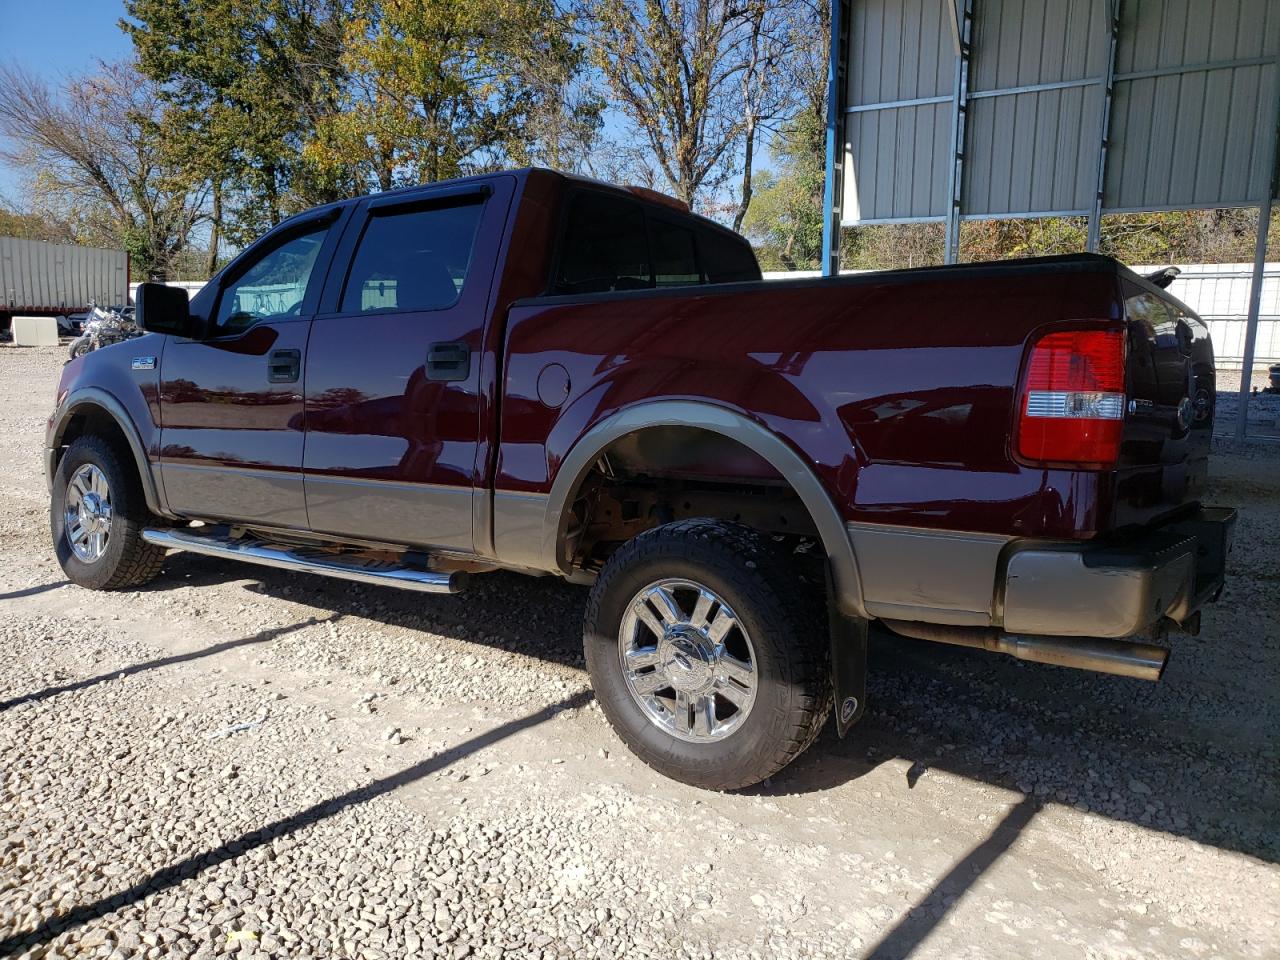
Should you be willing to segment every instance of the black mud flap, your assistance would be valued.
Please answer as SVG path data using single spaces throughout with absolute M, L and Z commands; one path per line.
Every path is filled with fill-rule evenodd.
M 846 616 L 839 611 L 835 602 L 834 585 L 828 568 L 827 587 L 830 626 L 831 664 L 835 714 L 838 734 L 842 739 L 851 727 L 861 719 L 866 709 L 866 693 L 868 621 L 862 618 Z

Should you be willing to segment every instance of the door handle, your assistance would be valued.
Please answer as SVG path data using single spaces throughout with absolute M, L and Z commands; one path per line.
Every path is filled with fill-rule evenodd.
M 469 374 L 471 352 L 469 346 L 464 342 L 438 342 L 430 345 L 427 355 L 427 379 L 446 382 L 467 380 Z
M 301 354 L 300 349 L 279 349 L 271 352 L 268 361 L 269 382 L 276 383 L 298 382 L 300 376 Z

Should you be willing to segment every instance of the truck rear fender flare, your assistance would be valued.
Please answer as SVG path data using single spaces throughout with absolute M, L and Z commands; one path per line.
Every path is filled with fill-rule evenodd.
M 856 558 L 841 515 L 812 468 L 785 441 L 764 426 L 736 412 L 714 404 L 688 400 L 667 400 L 643 403 L 623 409 L 594 425 L 569 451 L 559 466 L 548 498 L 543 526 L 542 566 L 568 575 L 571 571 L 570 559 L 565 552 L 565 535 L 572 505 L 589 470 L 609 446 L 624 436 L 653 427 L 674 426 L 698 428 L 723 435 L 742 444 L 768 462 L 789 483 L 806 508 L 822 540 L 829 561 L 840 611 L 848 616 L 867 617 Z
M 112 420 L 127 443 L 134 460 L 149 511 L 159 515 L 171 516 L 164 503 L 138 430 L 123 405 L 113 395 L 98 387 L 82 387 L 71 392 L 64 398 L 55 416 L 45 452 L 47 478 L 51 487 L 66 432 L 76 416 L 99 412 Z

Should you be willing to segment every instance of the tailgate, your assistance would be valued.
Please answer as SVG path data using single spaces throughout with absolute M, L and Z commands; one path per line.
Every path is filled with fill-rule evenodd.
M 1126 378 L 1128 399 L 1113 517 L 1115 527 L 1150 524 L 1190 504 L 1198 503 L 1205 489 L 1214 411 L 1215 387 L 1214 355 L 1206 326 L 1190 309 L 1156 287 L 1126 278 L 1122 280 L 1128 343 Z

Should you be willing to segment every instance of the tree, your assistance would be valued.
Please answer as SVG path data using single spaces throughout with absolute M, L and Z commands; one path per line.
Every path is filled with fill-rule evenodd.
M 166 271 L 204 215 L 205 188 L 189 182 L 165 162 L 160 140 L 160 110 L 155 89 L 129 64 L 103 66 L 98 75 L 70 81 L 60 92 L 17 67 L 0 67 L 0 129 L 8 138 L 0 157 L 29 174 L 34 201 L 62 219 L 108 233 L 113 243 L 126 247 L 140 276 Z
M 740 92 L 751 57 L 751 33 L 745 9 L 730 0 L 585 0 L 577 6 L 583 33 L 590 50 L 592 64 L 600 71 L 617 104 L 637 131 L 674 195 L 692 205 L 703 192 L 720 186 L 733 174 L 732 151 L 745 130 Z
M 35 212 L 23 211 L 0 199 L 0 236 L 11 237 L 55 243 L 75 243 L 75 235 L 70 224 Z
M 171 162 L 191 178 L 209 183 L 213 234 L 209 257 L 216 261 L 220 233 L 226 232 L 233 243 L 247 241 L 294 211 L 350 195 L 356 186 L 350 168 L 330 164 L 321 172 L 307 163 L 303 148 L 315 138 L 317 126 L 337 110 L 342 87 L 341 44 L 347 18 L 347 2 L 337 0 L 126 0 L 127 18 L 120 23 L 133 40 L 141 69 L 156 85 L 163 104 L 164 139 Z
M 322 169 L 354 160 L 366 185 L 385 190 L 404 183 L 429 182 L 542 157 L 558 163 L 582 147 L 598 124 L 599 106 L 588 97 L 563 105 L 581 64 L 581 55 L 570 41 L 568 25 L 551 0 L 356 0 L 346 32 L 342 63 L 348 77 L 340 111 L 323 119 L 305 155 Z
M 808 110 L 799 113 L 789 122 L 774 145 L 775 171 L 766 171 L 742 224 L 746 234 L 756 244 L 758 257 L 765 269 L 815 269 L 821 265 L 823 225 L 823 194 L 825 182 L 825 153 L 815 151 L 812 144 L 825 133 L 825 120 L 819 120 Z

